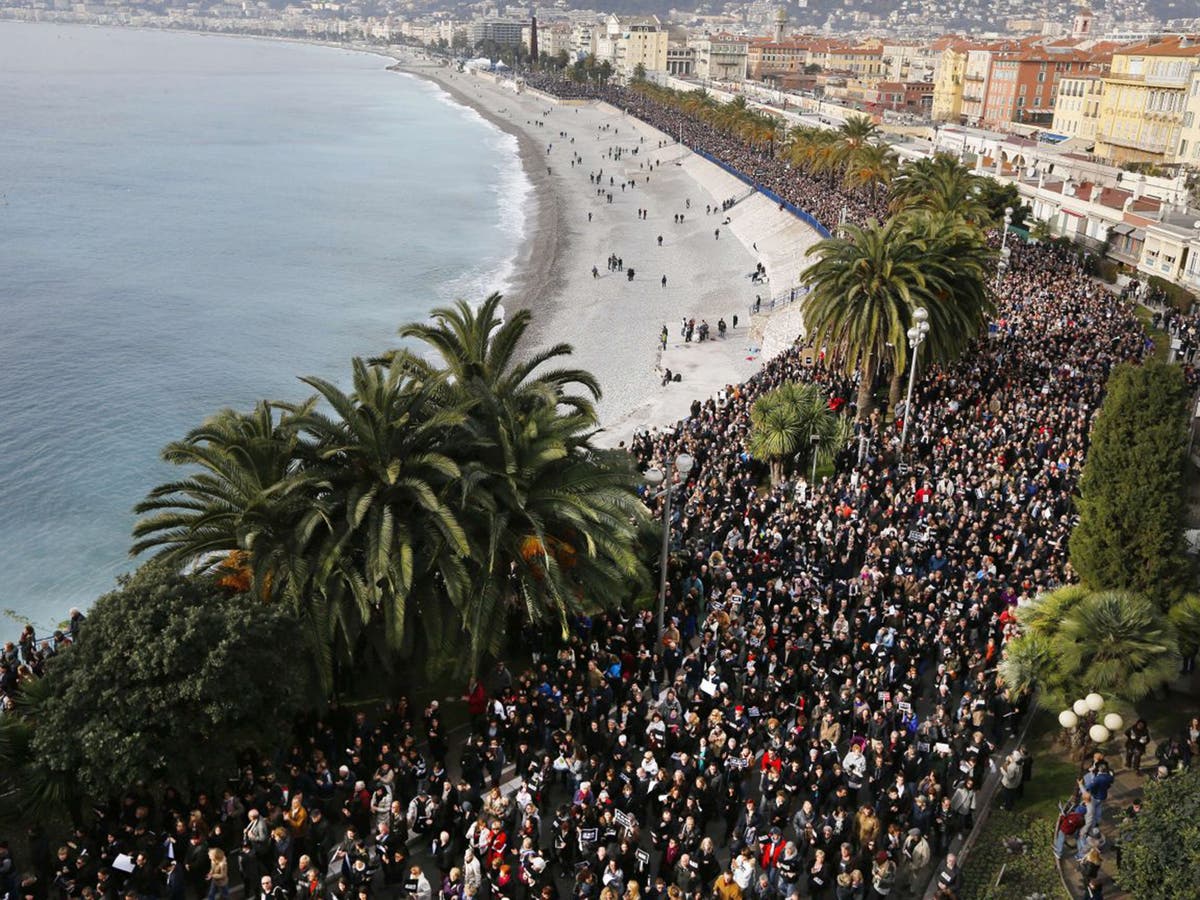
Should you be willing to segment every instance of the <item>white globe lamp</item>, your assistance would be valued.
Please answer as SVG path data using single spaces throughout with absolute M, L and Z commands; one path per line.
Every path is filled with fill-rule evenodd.
M 1103 708 L 1104 704 L 1104 699 L 1100 694 L 1093 692 L 1088 694 L 1085 700 L 1088 709 L 1093 712 L 1097 712 Z
M 1059 713 L 1058 720 L 1061 726 L 1065 729 L 1071 729 L 1076 727 L 1079 720 L 1077 715 L 1071 710 L 1067 709 Z
M 1110 734 L 1109 729 L 1098 723 L 1091 726 L 1089 733 L 1090 738 L 1097 744 L 1102 744 L 1109 740 Z
M 1123 719 L 1118 713 L 1109 713 L 1104 718 L 1103 723 L 1112 733 L 1120 733 L 1123 729 Z
M 1079 699 L 1074 702 L 1073 707 L 1072 707 L 1077 716 L 1084 717 L 1089 713 L 1089 709 L 1085 700 L 1083 699 Z

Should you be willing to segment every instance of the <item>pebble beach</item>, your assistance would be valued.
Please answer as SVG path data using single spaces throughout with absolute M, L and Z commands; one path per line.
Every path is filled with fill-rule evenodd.
M 768 315 L 752 315 L 758 297 L 764 304 L 797 286 L 806 248 L 820 239 L 816 232 L 728 173 L 678 144 L 674 139 L 604 103 L 559 103 L 536 91 L 515 92 L 512 82 L 402 59 L 397 69 L 432 80 L 458 100 L 517 138 L 525 170 L 533 186 L 523 244 L 505 306 L 534 310 L 534 338 L 542 347 L 565 341 L 575 347 L 574 363 L 596 374 L 605 392 L 598 406 L 603 428 L 597 443 L 614 446 L 628 441 L 636 430 L 667 425 L 687 415 L 690 405 L 754 374 L 768 355 L 784 349 L 801 331 L 797 304 Z M 681 323 L 690 319 L 710 325 L 710 341 L 685 341 Z M 750 276 L 761 263 L 769 280 L 753 281 Z M 608 270 L 611 255 L 621 258 L 624 271 Z M 681 380 L 663 385 L 665 369 L 679 374 Z M 664 324 L 669 332 L 665 350 L 659 339 Z M 728 325 L 724 338 L 717 336 L 721 318 Z M 738 201 L 726 212 L 720 206 L 730 198 Z

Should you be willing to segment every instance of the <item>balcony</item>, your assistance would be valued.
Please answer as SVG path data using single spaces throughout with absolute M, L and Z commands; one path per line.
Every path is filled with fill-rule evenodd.
M 984 82 L 984 79 L 983 75 L 976 73 L 969 73 L 964 76 L 964 81 Z
M 1110 72 L 1105 79 L 1110 81 L 1137 84 L 1143 84 L 1150 87 L 1186 88 L 1191 76 L 1190 72 L 1182 75 L 1172 76 L 1157 74 L 1152 74 L 1120 72 Z
M 1097 141 L 1104 143 L 1138 150 L 1144 152 L 1157 154 L 1166 152 L 1169 147 L 1174 145 L 1170 142 L 1165 140 L 1154 140 L 1134 138 L 1120 137 L 1114 135 L 1097 132 Z

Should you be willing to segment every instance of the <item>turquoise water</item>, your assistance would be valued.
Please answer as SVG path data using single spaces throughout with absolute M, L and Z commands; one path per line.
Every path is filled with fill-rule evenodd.
M 157 459 L 158 450 L 222 406 L 247 407 L 260 397 L 295 399 L 307 395 L 295 376 L 313 373 L 345 383 L 349 358 L 390 346 L 396 328 L 443 301 L 503 285 L 521 234 L 520 200 L 527 189 L 513 140 L 418 79 L 387 72 L 381 57 L 305 45 L 142 31 L 0 23 L 0 640 L 16 636 L 12 616 L 46 627 L 113 586 L 114 575 L 128 568 L 132 505 L 172 472 Z

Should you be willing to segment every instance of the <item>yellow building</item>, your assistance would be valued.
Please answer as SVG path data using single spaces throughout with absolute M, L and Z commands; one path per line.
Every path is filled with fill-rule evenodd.
M 965 41 L 949 42 L 942 49 L 935 76 L 931 116 L 934 121 L 946 121 L 958 123 L 962 112 L 965 77 L 969 46 Z
M 1200 169 L 1200 67 L 1193 72 L 1188 90 L 1183 120 L 1183 126 L 1176 161 Z
M 622 76 L 627 79 L 632 77 L 636 68 L 640 65 L 649 73 L 667 72 L 667 56 L 669 40 L 668 30 L 656 16 L 621 19 L 622 33 L 616 47 L 617 69 Z
M 1104 87 L 1104 77 L 1099 74 L 1080 74 L 1061 78 L 1054 102 L 1054 113 L 1050 131 L 1071 138 L 1077 138 L 1081 145 L 1094 143 L 1099 119 L 1100 104 Z
M 1114 51 L 1111 71 L 1105 79 L 1098 119 L 1095 154 L 1118 165 L 1132 162 L 1167 163 L 1174 161 L 1179 152 L 1185 112 L 1193 74 L 1200 61 L 1200 38 L 1175 35 L 1133 45 Z

